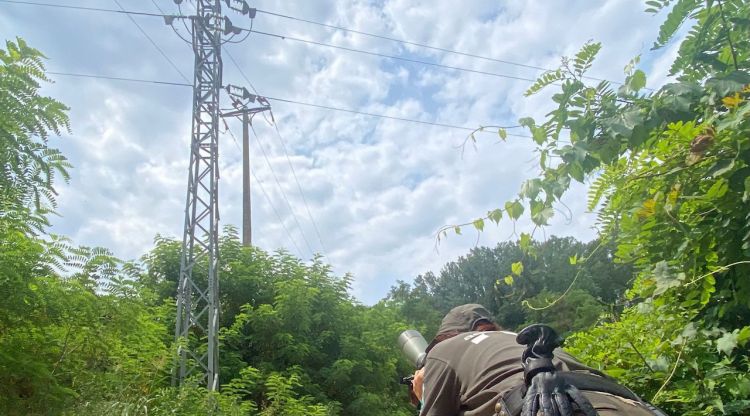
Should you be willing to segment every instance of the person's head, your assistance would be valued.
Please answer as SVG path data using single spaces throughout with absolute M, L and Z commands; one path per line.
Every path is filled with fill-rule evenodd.
M 455 307 L 445 315 L 435 337 L 425 350 L 428 352 L 436 345 L 440 342 L 453 337 L 461 333 L 475 331 L 496 331 L 501 329 L 494 321 L 491 314 L 482 305 L 476 304 L 466 304 Z

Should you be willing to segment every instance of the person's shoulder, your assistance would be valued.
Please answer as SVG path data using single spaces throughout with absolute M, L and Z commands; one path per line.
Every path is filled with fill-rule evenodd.
M 463 333 L 439 343 L 432 349 L 431 354 L 435 351 L 435 356 L 439 355 L 444 352 L 448 352 L 465 349 L 469 343 L 478 345 L 482 343 L 509 343 L 516 344 L 516 338 L 517 334 L 509 331 L 502 330 L 500 331 L 487 331 L 479 332 L 475 331 Z

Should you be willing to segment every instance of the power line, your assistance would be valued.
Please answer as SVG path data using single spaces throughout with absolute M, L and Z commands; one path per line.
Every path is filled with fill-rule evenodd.
M 290 167 L 299 192 L 302 197 L 308 216 L 313 225 L 316 235 L 323 251 L 327 257 L 326 249 L 324 244 L 318 227 L 312 215 L 304 192 L 301 186 L 295 170 L 290 158 L 289 153 L 288 154 L 284 140 L 278 128 L 278 127 L 274 119 L 273 125 L 280 142 L 288 163 Z
M 454 54 L 496 62 L 543 71 L 550 71 L 552 69 L 494 58 L 424 44 L 356 30 L 347 28 L 262 10 L 256 8 L 257 12 L 339 30 L 401 43 Z M 514 76 L 447 65 L 366 51 L 281 35 L 274 34 L 248 29 L 242 29 L 251 33 L 257 33 L 263 35 L 334 48 L 342 50 L 426 65 L 504 78 L 535 82 L 535 79 Z M 182 19 L 190 18 L 181 14 L 177 15 L 172 15 L 89 7 L 45 3 L 16 0 L 0 0 L 1 3 L 40 6 L 90 11 L 159 17 L 168 17 Z M 584 75 L 583 78 L 599 81 L 605 81 L 615 84 L 622 84 L 622 82 L 614 81 Z
M 132 22 L 154 47 L 165 59 L 186 82 L 190 82 L 189 80 L 179 68 L 166 54 L 147 33 L 136 21 L 130 14 L 126 14 L 127 18 Z M 118 0 L 113 0 L 122 11 L 126 11 L 122 6 Z
M 242 28 L 237 28 L 257 34 L 284 40 L 289 40 L 337 49 L 357 53 L 391 59 L 413 63 L 447 69 L 496 77 L 531 82 L 535 82 L 537 79 L 528 78 L 473 69 L 442 64 L 392 55 L 335 45 L 299 38 L 260 31 L 252 29 Z
M 462 130 L 472 132 L 477 131 L 477 128 L 425 121 L 381 114 L 343 108 L 304 102 L 294 100 L 272 97 L 265 96 L 265 98 L 271 101 L 275 101 L 300 105 L 305 106 L 349 113 L 393 120 L 415 123 L 433 126 Z M 527 138 L 531 138 L 532 136 L 507 133 L 508 136 Z M 507 127 L 500 127 L 503 128 L 516 128 L 522 126 L 509 126 Z
M 192 87 L 192 84 L 176 82 L 153 80 L 148 80 L 144 79 L 120 77 L 99 75 L 64 72 L 52 71 L 47 71 L 46 74 L 75 77 L 99 79 L 113 80 L 118 81 L 132 82 L 154 84 L 175 86 Z
M 256 94 L 257 95 L 261 95 L 249 79 L 245 74 L 241 67 L 234 58 L 231 53 L 228 49 L 227 47 L 223 47 L 223 50 L 227 55 L 230 59 L 230 60 L 237 69 L 242 77 Z
M 357 34 L 371 37 L 400 43 L 443 52 L 496 62 L 511 65 L 532 69 L 546 71 L 550 70 L 547 68 L 519 63 L 511 61 L 478 55 L 430 45 L 405 40 L 382 35 L 375 34 L 348 28 L 305 19 L 264 10 L 260 9 L 256 9 L 257 12 L 269 15 L 316 25 L 328 28 Z
M 352 29 L 340 26 L 333 25 L 274 12 L 258 9 L 255 10 L 259 13 L 263 13 L 269 15 L 320 26 L 328 28 L 357 34 L 399 43 L 452 54 L 474 58 L 531 69 L 542 71 L 554 71 L 548 68 L 485 56 L 425 44 L 406 40 Z M 585 76 L 583 78 L 599 81 L 607 81 L 600 78 Z M 608 81 L 613 83 L 620 84 L 620 82 Z
M 36 2 L 15 0 L 0 0 L 1 3 L 38 6 L 57 8 L 80 10 L 88 11 L 101 12 L 114 13 L 130 15 L 136 15 L 156 17 L 167 17 L 183 19 L 189 18 L 187 16 L 179 15 L 170 15 L 142 12 L 101 8 L 56 4 Z
M 412 119 L 362 111 L 326 105 L 311 103 L 294 100 L 275 97 L 270 97 L 264 96 L 268 100 L 304 106 L 367 116 L 386 119 L 413 123 L 454 129 L 472 132 L 477 130 L 476 128 L 463 126 Z M 47 71 L 48 74 L 77 77 L 112 80 L 130 82 L 146 83 L 175 86 L 192 87 L 192 84 L 173 82 L 108 76 L 65 72 Z M 526 138 L 531 138 L 531 136 L 511 133 L 507 133 L 508 136 Z M 503 128 L 515 128 L 520 126 L 509 126 Z
M 304 257 L 299 247 L 289 231 L 285 225 L 284 222 L 275 206 L 272 202 L 270 198 L 263 185 L 263 183 L 257 176 L 253 170 L 251 170 L 253 176 L 256 182 L 259 186 L 266 200 L 273 211 L 278 220 L 290 241 L 297 251 L 300 256 L 300 258 Z M 233 133 L 227 124 L 227 128 L 226 130 L 230 135 L 239 151 L 241 152 L 241 149 L 235 135 Z
M 275 172 L 264 148 L 257 133 L 251 123 L 250 126 L 251 130 L 256 139 L 256 141 L 276 183 L 283 198 L 286 202 L 294 220 L 296 224 L 299 229 L 304 242 L 311 254 L 314 255 L 315 253 L 305 235 L 304 231 L 290 202 L 284 191 L 282 186 Z

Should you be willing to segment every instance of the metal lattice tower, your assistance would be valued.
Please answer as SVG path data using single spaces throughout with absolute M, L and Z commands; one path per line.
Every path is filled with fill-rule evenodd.
M 178 361 L 173 373 L 173 384 L 179 383 L 196 372 L 201 372 L 208 390 L 217 390 L 219 381 L 218 352 L 219 306 L 218 253 L 219 212 L 218 207 L 218 127 L 220 119 L 220 92 L 222 84 L 222 68 L 221 53 L 222 21 L 220 0 L 195 0 L 196 15 L 192 17 L 192 42 L 195 58 L 193 94 L 193 112 L 189 171 L 177 303 L 175 338 L 179 346 Z M 200 273 L 196 269 L 200 264 Z

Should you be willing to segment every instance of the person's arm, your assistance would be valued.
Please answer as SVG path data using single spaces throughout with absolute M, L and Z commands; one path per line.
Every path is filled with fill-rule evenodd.
M 428 358 L 424 371 L 422 405 L 420 416 L 456 416 L 460 409 L 460 383 L 453 369 L 446 363 L 441 360 Z

